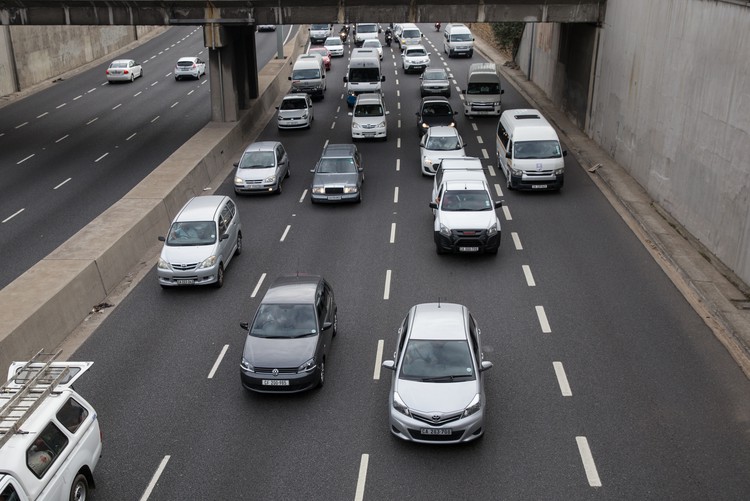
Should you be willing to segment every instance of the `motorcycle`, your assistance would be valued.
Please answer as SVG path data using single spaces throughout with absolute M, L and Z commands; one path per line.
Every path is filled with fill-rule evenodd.
M 384 38 L 385 36 L 385 45 L 389 47 L 390 47 L 393 40 L 393 36 L 389 29 L 385 33 Z
M 435 31 L 437 31 L 439 32 L 441 27 L 441 23 L 440 22 L 436 22 L 434 26 L 435 26 Z
M 339 35 L 341 39 L 342 43 L 346 43 L 348 36 L 349 30 L 349 26 L 345 24 L 346 25 L 343 25 L 340 31 Z

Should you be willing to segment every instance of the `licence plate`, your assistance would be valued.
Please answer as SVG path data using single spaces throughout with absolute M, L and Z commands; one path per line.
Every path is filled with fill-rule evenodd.
M 179 279 L 175 280 L 175 282 L 180 285 L 192 285 L 194 284 L 194 280 L 192 279 Z
M 452 435 L 452 429 L 442 428 L 421 428 L 419 432 L 423 435 Z
M 543 185 L 532 185 L 532 189 L 545 189 L 549 186 L 545 184 Z
M 288 386 L 289 384 L 289 380 L 277 379 L 273 380 L 262 380 L 262 385 L 265 386 Z
M 341 200 L 341 196 L 328 196 L 328 199 L 331 200 Z
M 263 188 L 263 185 L 257 184 L 252 184 L 247 187 L 250 189 L 259 189 Z
M 459 247 L 459 251 L 462 252 L 477 252 L 479 251 L 479 247 L 473 246 L 475 247 Z

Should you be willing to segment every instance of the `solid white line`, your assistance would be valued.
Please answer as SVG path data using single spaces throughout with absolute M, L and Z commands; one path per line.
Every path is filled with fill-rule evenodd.
M 56 140 L 55 143 L 59 143 L 61 141 L 65 139 L 70 136 L 67 133 L 66 135 Z
M 302 194 L 299 200 L 299 203 L 302 203 L 304 200 L 307 194 L 308 189 L 305 189 Z
M 35 154 L 32 154 L 17 162 L 17 165 L 19 165 L 29 159 L 35 156 Z
M 28 124 L 28 122 L 24 122 L 14 127 L 15 129 L 19 129 Z
M 490 176 L 495 177 L 496 175 L 496 173 L 492 165 L 490 164 L 489 163 L 487 167 L 490 174 Z
M 553 362 L 553 365 L 561 391 L 563 396 L 572 396 L 572 393 L 562 362 Z
M 532 274 L 529 265 L 522 265 L 523 272 L 525 276 L 527 283 L 528 287 L 532 287 L 536 285 Z
M 284 231 L 282 236 L 280 240 L 282 242 L 284 241 L 291 227 L 291 225 L 287 225 L 285 231 Z
M 396 171 L 400 171 L 400 159 L 397 159 L 396 162 Z
M 535 306 L 536 311 L 541 328 L 543 333 L 551 333 L 551 329 L 543 306 Z
M 376 354 L 376 358 L 373 379 L 375 380 L 379 380 L 381 371 L 382 357 L 384 345 L 384 340 L 380 339 L 378 342 Z
M 489 159 L 489 157 L 488 153 L 486 149 L 481 149 L 484 159 Z
M 395 187 L 394 190 L 394 200 L 393 204 L 398 203 L 399 187 Z
M 514 244 L 516 250 L 522 250 L 523 248 L 518 235 L 516 232 L 512 232 L 511 234 Z
M 133 138 L 133 137 L 137 135 L 137 133 L 135 133 L 131 134 L 127 139 L 126 137 L 126 141 L 128 141 Z
M 24 207 L 2 221 L 2 223 L 4 223 L 10 220 L 25 210 Z
M 38 119 L 43 117 L 47 115 L 48 115 L 49 112 L 45 112 L 41 114 L 36 117 Z
M 510 220 L 512 220 L 512 216 L 511 215 L 508 207 L 504 205 L 502 207 L 505 219 L 509 221 Z
M 386 273 L 384 292 L 383 300 L 388 300 L 389 298 L 390 293 L 391 271 L 389 268 Z
M 146 501 L 149 497 L 155 487 L 157 482 L 164 470 L 171 456 L 167 454 L 162 460 L 160 464 L 142 496 L 141 495 L 140 501 Z
M 401 138 L 399 138 L 401 137 L 397 138 L 397 148 L 401 148 Z
M 64 103 L 59 105 L 55 108 L 58 109 L 59 109 L 65 106 L 66 106 L 67 103 Z
M 151 120 L 151 123 L 153 123 L 159 119 L 160 117 L 161 116 L 157 116 Z
M 586 437 L 581 436 L 577 436 L 576 440 L 588 481 L 591 487 L 601 487 L 602 485 Z
M 229 345 L 224 345 L 224 346 L 217 359 L 210 372 L 208 376 L 208 379 L 212 379 L 214 376 L 220 364 L 228 349 Z
M 495 184 L 494 186 L 498 197 L 502 197 L 503 195 L 503 193 L 500 185 L 499 184 Z
M 170 108 L 174 108 L 175 106 L 179 104 L 179 101 L 178 101 L 174 103 L 170 106 Z
M 115 110 L 121 106 L 123 105 L 121 103 L 117 105 L 112 108 L 112 110 Z
M 53 188 L 55 190 L 56 190 L 71 180 L 73 178 L 68 178 Z
M 481 136 L 476 136 L 477 140 L 477 141 L 479 144 L 483 144 L 483 140 Z
M 355 501 L 362 501 L 364 496 L 365 483 L 369 459 L 369 454 L 362 454 L 355 496 Z
M 108 152 L 102 155 L 98 158 L 95 161 L 95 163 L 99 162 L 101 160 L 106 157 L 109 153 Z
M 477 127 L 476 123 L 473 123 L 471 124 L 474 131 L 478 131 L 478 125 Z
M 89 125 L 99 119 L 97 118 L 99 117 L 96 117 L 94 118 L 85 124 L 88 125 Z
M 390 243 L 395 243 L 395 238 L 396 224 L 395 222 L 391 224 Z
M 264 272 L 259 279 L 258 284 L 257 282 L 256 286 L 251 294 L 251 298 L 254 298 L 257 294 L 266 276 L 266 273 Z

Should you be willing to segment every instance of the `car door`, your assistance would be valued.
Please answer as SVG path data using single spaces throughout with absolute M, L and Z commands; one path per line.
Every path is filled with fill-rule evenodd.
M 289 168 L 289 163 L 287 154 L 282 144 L 278 143 L 275 149 L 275 153 L 278 173 L 279 184 L 283 178 L 287 176 Z
M 319 341 L 318 360 L 327 355 L 332 339 L 332 327 L 325 328 L 326 323 L 332 322 L 331 300 L 331 296 L 326 289 L 325 283 L 321 281 L 316 292 L 316 311 L 318 318 L 320 336 Z
M 206 68 L 206 63 L 203 61 L 199 59 L 197 61 L 198 71 L 199 69 L 199 75 L 201 74 L 205 74 Z

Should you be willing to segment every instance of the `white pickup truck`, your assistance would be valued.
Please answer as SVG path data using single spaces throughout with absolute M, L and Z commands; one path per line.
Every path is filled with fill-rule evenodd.
M 59 353 L 45 353 L 39 352 L 30 362 L 14 362 L 9 369 L 8 381 L 0 388 L 0 500 L 37 501 L 88 500 L 90 489 L 94 487 L 93 472 L 101 455 L 102 445 L 98 417 L 93 407 L 70 386 L 89 368 L 94 362 L 53 362 Z

